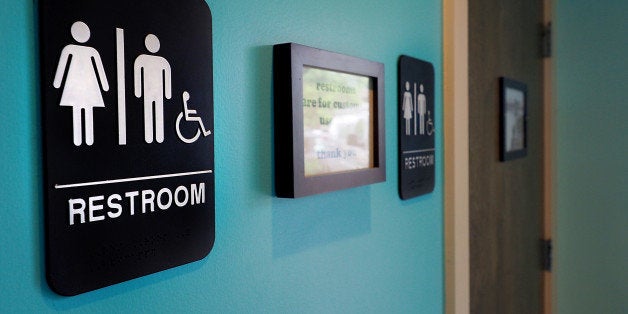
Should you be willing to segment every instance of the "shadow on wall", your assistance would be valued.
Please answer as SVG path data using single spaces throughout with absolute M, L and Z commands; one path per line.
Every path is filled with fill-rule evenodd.
M 268 178 L 273 177 L 271 191 L 273 196 L 272 205 L 272 225 L 273 257 L 277 258 L 294 254 L 344 239 L 371 233 L 371 202 L 370 187 L 366 186 L 316 195 L 295 199 L 284 199 L 275 197 L 274 178 L 275 167 L 274 162 L 274 140 L 271 138 L 270 152 L 264 156 L 271 156 L 270 163 Z M 272 46 L 262 46 L 257 49 L 261 61 L 271 60 L 271 62 L 259 62 L 265 64 L 272 69 Z M 270 98 L 262 94 L 262 99 L 271 99 L 270 108 L 274 107 L 274 96 L 271 91 Z M 274 126 L 273 113 L 271 109 L 271 125 Z M 270 92 L 273 88 L 271 77 Z M 269 133 L 272 138 L 273 129 Z M 263 112 L 264 116 L 269 113 Z
M 297 199 L 288 199 L 274 198 L 272 204 L 272 223 L 273 257 L 281 257 L 301 252 L 316 247 L 325 245 L 340 240 L 370 233 L 371 229 L 371 202 L 370 187 L 366 186 L 339 191 Z
M 258 181 L 256 185 L 262 194 L 267 195 L 271 192 L 274 196 L 274 179 L 269 179 L 274 177 L 273 125 L 274 125 L 272 108 L 274 104 L 274 99 L 272 93 L 273 88 L 272 75 L 272 45 L 255 46 L 251 51 L 251 59 L 255 61 L 251 65 L 250 81 L 255 82 L 251 98 L 255 100 L 250 109 L 254 111 L 254 115 L 258 119 L 253 119 L 252 124 L 248 127 L 252 130 L 259 130 L 255 135 L 253 144 L 258 152 L 257 157 L 256 164 L 261 166 L 255 167 L 254 171 L 258 173 L 255 177 Z

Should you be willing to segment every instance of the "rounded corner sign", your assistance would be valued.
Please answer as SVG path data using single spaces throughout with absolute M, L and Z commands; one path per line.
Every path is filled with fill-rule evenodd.
M 45 181 L 46 275 L 50 288 L 62 295 L 75 295 L 202 259 L 212 248 L 215 235 L 212 32 L 211 12 L 204 0 L 127 1 L 40 0 L 39 7 L 42 125 Z
M 398 159 L 399 171 L 399 194 L 401 199 L 408 199 L 432 192 L 435 184 L 435 129 L 434 84 L 434 66 L 429 62 L 404 55 L 400 57 L 398 65 L 398 92 L 399 98 L 398 115 L 399 127 L 398 131 L 399 147 Z

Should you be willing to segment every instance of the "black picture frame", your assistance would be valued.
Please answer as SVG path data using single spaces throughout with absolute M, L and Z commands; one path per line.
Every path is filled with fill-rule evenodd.
M 386 181 L 384 87 L 384 64 L 293 43 L 284 43 L 273 46 L 274 72 L 274 140 L 275 162 L 275 193 L 277 197 L 294 198 Z M 332 75 L 364 77 L 368 79 L 369 108 L 368 121 L 368 145 L 369 166 L 330 172 L 324 171 L 306 174 L 306 162 L 311 158 L 308 151 L 308 160 L 305 159 L 305 146 L 304 115 L 305 107 L 304 94 L 305 84 L 311 84 L 304 79 L 304 72 L 312 69 L 323 72 L 333 72 Z M 328 140 L 323 131 L 308 132 L 308 148 L 314 134 L 314 140 L 327 146 Z M 333 86 L 331 87 L 334 91 L 345 87 Z M 325 123 L 333 124 L 335 116 Z M 307 112 L 320 109 L 308 108 Z M 336 148 L 340 154 L 342 148 Z M 325 119 L 321 117 L 321 125 Z M 364 89 L 357 88 L 358 92 Z
M 501 77 L 499 81 L 500 83 L 500 161 L 507 161 L 523 157 L 527 155 L 527 93 L 527 86 L 523 83 L 509 78 Z

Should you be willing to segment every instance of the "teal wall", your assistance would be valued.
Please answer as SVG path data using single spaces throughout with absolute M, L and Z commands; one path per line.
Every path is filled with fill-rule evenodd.
M 442 81 L 441 0 L 258 1 L 250 0 L 208 1 L 213 14 L 214 45 L 216 193 L 216 242 L 212 252 L 201 261 L 74 297 L 59 297 L 49 290 L 44 280 L 42 178 L 35 23 L 33 1 L 0 0 L 0 151 L 0 196 L 0 312 L 50 312 L 54 311 L 101 312 L 204 312 L 419 313 L 442 313 L 444 300 L 443 288 L 442 97 L 441 83 L 436 85 L 437 151 L 436 187 L 433 194 L 402 202 L 397 195 L 396 151 L 396 65 L 399 54 L 406 54 L 434 62 L 437 83 Z M 386 104 L 387 182 L 294 200 L 273 198 L 271 45 L 284 42 L 295 42 L 385 63 Z
M 557 2 L 555 13 L 556 127 L 556 186 L 557 190 L 556 209 L 556 304 L 559 313 L 628 313 L 628 162 L 628 103 L 627 99 L 628 75 L 628 2 L 617 0 L 598 2 L 579 0 Z

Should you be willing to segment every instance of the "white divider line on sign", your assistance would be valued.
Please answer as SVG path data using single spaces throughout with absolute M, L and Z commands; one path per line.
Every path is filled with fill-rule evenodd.
M 102 185 L 120 183 L 138 181 L 142 181 L 158 179 L 177 177 L 197 175 L 204 174 L 213 173 L 213 170 L 201 170 L 203 171 L 188 172 L 168 174 L 150 176 L 138 177 L 127 178 L 108 180 L 97 181 L 80 183 L 68 184 L 61 185 L 59 184 L 55 185 L 55 189 L 62 189 L 80 187 Z

